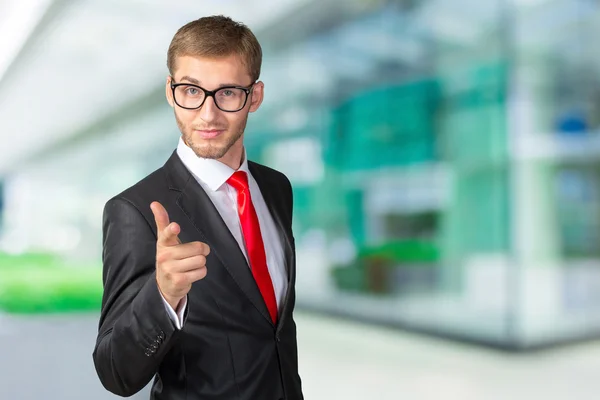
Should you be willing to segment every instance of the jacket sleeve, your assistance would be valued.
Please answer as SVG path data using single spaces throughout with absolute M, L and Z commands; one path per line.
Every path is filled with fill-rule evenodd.
M 126 199 L 117 197 L 108 201 L 105 206 L 103 216 L 103 294 L 97 341 L 93 353 L 93 359 L 96 370 L 102 384 L 109 391 L 120 396 L 131 396 L 145 387 L 155 375 L 163 358 L 176 341 L 180 332 L 168 315 L 156 282 L 155 262 L 156 254 L 156 235 L 154 229 L 137 208 Z

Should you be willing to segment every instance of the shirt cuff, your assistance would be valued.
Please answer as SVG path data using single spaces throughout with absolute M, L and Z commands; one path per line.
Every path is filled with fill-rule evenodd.
M 179 330 L 182 329 L 183 323 L 183 318 L 187 304 L 187 296 L 182 299 L 179 303 L 177 313 L 161 294 L 161 297 L 165 306 L 167 312 L 169 316 Z

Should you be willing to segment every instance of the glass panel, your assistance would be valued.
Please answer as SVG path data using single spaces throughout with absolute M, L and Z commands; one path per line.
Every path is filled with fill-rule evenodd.
M 519 5 L 515 11 L 515 38 L 514 99 L 510 118 L 514 127 L 513 140 L 518 156 L 515 172 L 515 220 L 520 221 L 515 230 L 523 272 L 521 278 L 518 311 L 522 341 L 527 343 L 587 336 L 600 330 L 600 237 L 599 138 L 600 77 L 600 58 L 590 42 L 599 32 L 600 7 L 597 2 L 556 0 Z
M 329 15 L 324 29 L 292 44 L 267 53 L 263 78 L 271 100 L 266 99 L 260 117 L 249 120 L 247 140 L 251 156 L 288 174 L 295 188 L 295 231 L 298 256 L 298 304 L 362 318 L 497 342 L 509 341 L 509 272 L 516 267 L 511 257 L 510 175 L 506 119 L 508 62 L 505 43 L 504 14 L 499 2 L 463 1 L 459 3 L 421 2 L 408 9 L 394 4 L 368 10 L 352 17 Z M 301 160 L 288 150 L 300 139 L 320 144 Z M 306 179 L 297 170 L 316 166 L 323 172 Z

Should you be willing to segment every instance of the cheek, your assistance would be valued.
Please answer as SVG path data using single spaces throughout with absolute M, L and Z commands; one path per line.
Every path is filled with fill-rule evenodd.
M 243 128 L 246 119 L 246 115 L 239 113 L 235 113 L 233 114 L 227 118 L 229 130 L 237 132 L 242 126 Z
M 188 126 L 193 123 L 193 122 L 195 118 L 195 113 L 190 111 L 182 110 L 177 110 L 176 112 L 176 116 L 179 122 L 187 127 Z

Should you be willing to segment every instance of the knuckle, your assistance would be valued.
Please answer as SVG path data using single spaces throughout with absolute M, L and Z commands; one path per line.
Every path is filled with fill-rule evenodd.
M 180 288 L 186 284 L 184 277 L 180 275 L 179 275 L 172 278 L 172 282 L 175 287 Z
M 202 268 L 199 273 L 200 279 L 202 279 L 206 277 L 208 269 L 206 268 Z
M 196 271 L 195 272 L 193 276 L 194 281 L 197 281 L 205 278 L 207 273 L 207 272 L 206 268 L 202 268 Z
M 162 263 L 160 264 L 167 262 L 171 257 L 171 253 L 166 250 L 162 250 L 157 253 L 157 257 L 156 258 L 158 263 Z
M 158 280 L 159 286 L 166 287 L 171 285 L 171 273 L 169 272 L 162 271 L 161 273 L 160 270 L 157 274 L 156 278 L 157 282 Z

